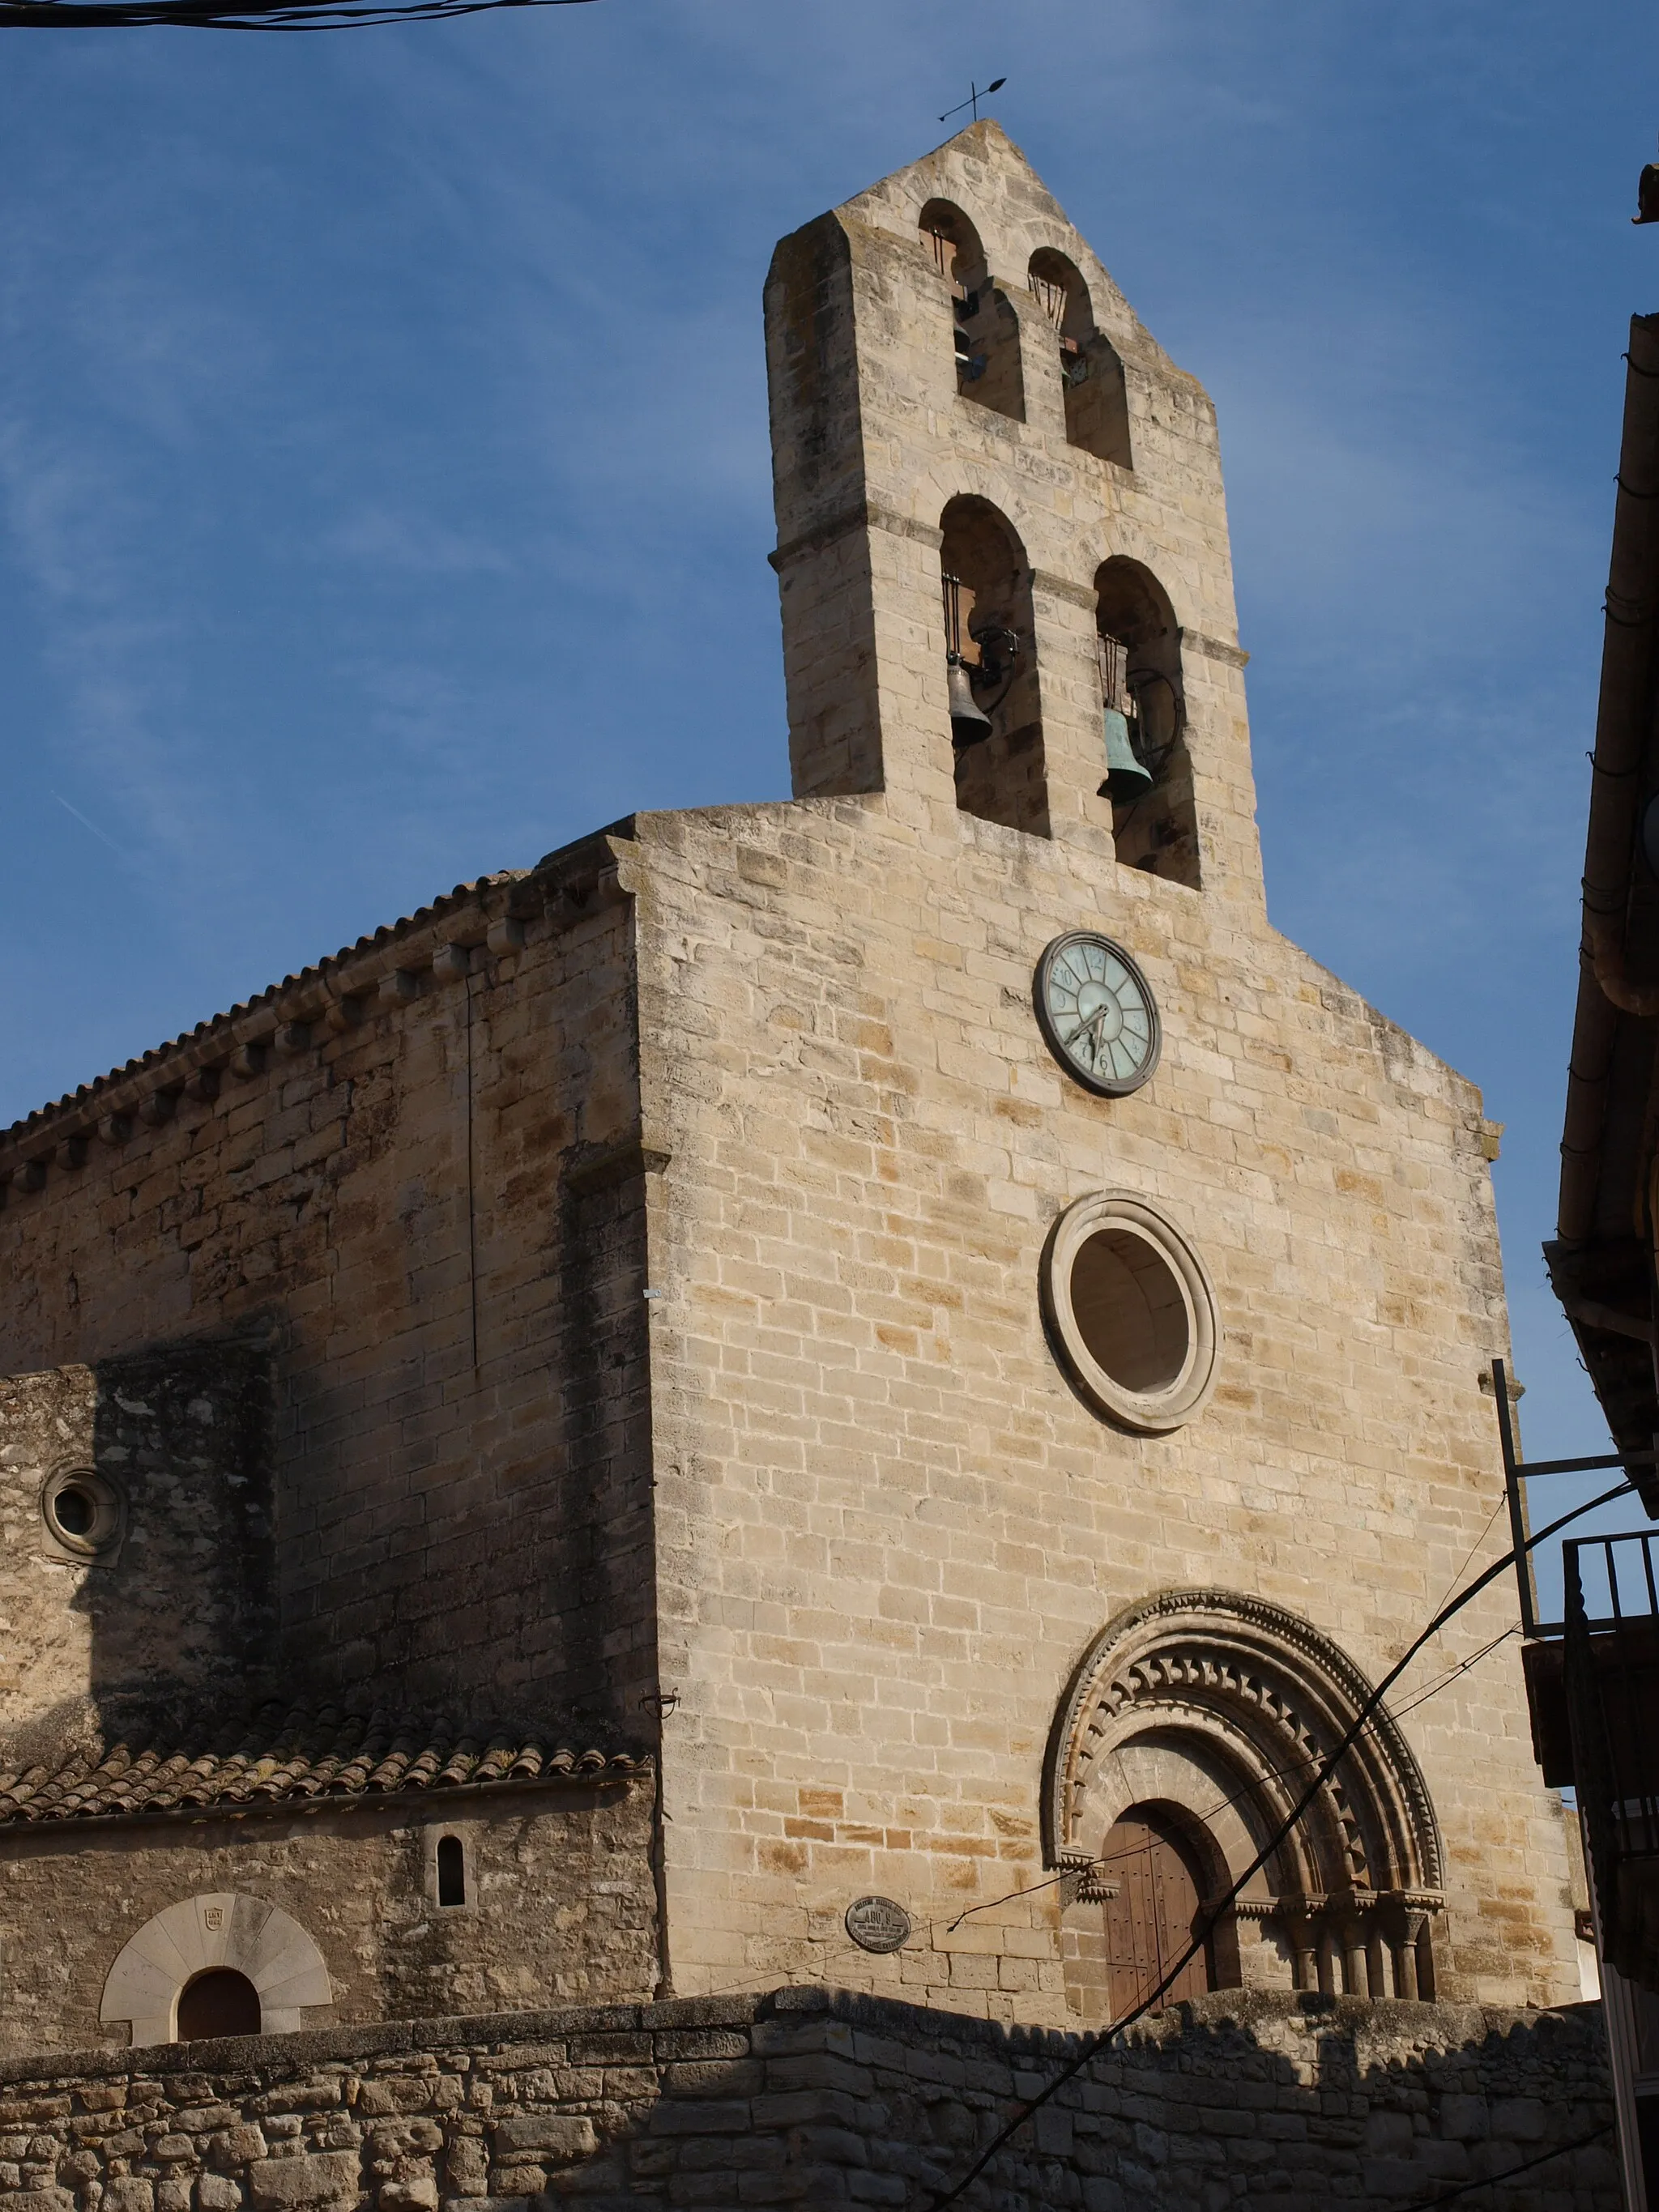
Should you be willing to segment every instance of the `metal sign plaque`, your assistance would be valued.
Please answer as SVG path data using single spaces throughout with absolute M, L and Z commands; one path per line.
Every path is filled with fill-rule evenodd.
M 912 1932 L 912 1921 L 903 1907 L 896 1901 L 878 1895 L 866 1895 L 854 1901 L 846 1911 L 844 1921 L 848 1934 L 855 1943 L 870 1953 L 889 1953 L 902 1948 Z

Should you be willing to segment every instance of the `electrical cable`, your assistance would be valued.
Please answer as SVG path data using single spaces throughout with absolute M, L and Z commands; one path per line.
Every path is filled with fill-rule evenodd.
M 501 8 L 589 4 L 587 0 L 246 0 L 240 6 L 215 6 L 207 0 L 0 0 L 0 27 L 130 27 L 166 25 L 239 30 L 325 30 L 464 15 Z
M 1606 2124 L 1588 2134 L 1491 2176 L 1462 2183 L 1431 2198 L 1398 2208 L 1396 2212 L 1437 2212 L 1437 2209 L 1481 2189 L 1492 2188 L 1569 2153 L 1589 2147 L 1613 2131 L 1613 2123 Z
M 1395 1717 L 1396 1720 L 1415 1711 L 1420 1705 L 1450 1686 L 1451 1682 L 1478 1663 L 1510 1638 L 1520 1632 L 1520 1625 L 1517 1621 L 1451 1669 L 1442 1678 L 1395 1710 Z
M 942 1926 L 947 1936 L 971 1916 L 1049 1890 L 1085 1870 L 1068 1867 L 1034 1884 L 974 1903 L 947 1921 L 938 1917 L 922 1923 L 930 1936 Z M 1521 1629 L 1518 1620 L 1430 1684 L 1396 1711 L 1395 1717 L 1412 1712 L 1447 1687 Z M 1285 1767 L 1264 1771 L 1232 1795 L 1209 1806 L 1198 1817 L 1207 1819 L 1254 1796 L 1264 1781 L 1291 1781 L 1318 1764 L 1319 1754 L 1314 1753 Z M 724 1996 L 775 1978 L 781 1969 L 769 1966 L 698 1992 L 704 1996 Z M 1091 1863 L 1091 1869 L 1137 1856 L 1136 1850 L 1107 1855 Z M 854 1949 L 850 1941 L 831 1949 Z M 1218 1913 L 1225 1910 L 1225 1899 L 1215 1908 Z
M 1086 2039 L 1079 2051 L 1039 2093 L 1024 2102 L 956 2183 L 932 2197 L 927 2212 L 941 2212 L 958 2200 L 1015 2135 L 1121 2033 L 1150 2012 L 1203 1948 L 1222 1913 L 1237 1899 L 1247 1883 L 1284 1843 L 1316 1800 L 1320 1789 L 1360 1737 L 1388 1692 L 1421 1650 L 1447 1623 L 1524 1555 L 1583 1516 L 1633 1492 L 1637 1486 L 1628 1480 L 1556 1519 L 1498 1559 L 1463 1591 L 1441 1608 L 1368 1697 L 1334 1749 L 1322 1759 L 1314 1779 L 1249 1866 L 1236 1879 L 1226 1893 L 1200 1914 L 1194 1938 L 1139 2003 L 1104 2029 Z
M 1500 1495 L 1486 1523 L 1443 1590 L 1437 1604 L 1443 1604 L 1460 1582 L 1488 1536 L 1508 1501 L 1506 1492 Z
M 1088 1869 L 1067 1868 L 1038 1883 L 970 1905 L 944 1925 L 948 1935 L 975 1914 L 1042 1892 L 1078 1874 L 1091 1873 L 1140 1855 L 1140 1845 L 1119 1852 L 1104 1854 L 1091 1861 Z M 1314 1753 L 1288 1766 L 1262 1771 L 1231 1795 L 1196 1811 L 1194 1817 L 1203 1822 L 1256 1796 L 1264 1782 L 1294 1780 L 1317 1764 L 1320 1754 Z M 1398 1720 L 1449 1686 L 1451 1683 L 1521 1631 L 1517 1620 L 1394 1711 Z

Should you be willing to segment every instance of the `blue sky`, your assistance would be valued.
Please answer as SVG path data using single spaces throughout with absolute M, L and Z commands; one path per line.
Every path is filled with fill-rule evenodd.
M 480 870 L 519 864 L 630 809 L 783 794 L 787 786 L 765 432 L 759 291 L 774 239 L 946 136 L 934 119 L 977 76 L 1008 76 L 994 106 L 1170 351 L 1207 383 L 1220 409 L 1273 915 L 1279 926 L 1476 1080 L 1508 1132 L 1498 1181 L 1531 1451 L 1595 1446 L 1601 1429 L 1543 1281 L 1575 972 L 1575 915 L 1628 314 L 1659 304 L 1659 234 L 1630 228 L 1637 170 L 1655 148 L 1656 15 L 1641 4 L 1313 0 L 856 0 L 784 8 L 744 0 L 595 0 L 595 4 L 309 37 L 164 31 L 12 33 L 0 88 L 0 656 L 4 687 L 3 1119 L 23 1112 Z

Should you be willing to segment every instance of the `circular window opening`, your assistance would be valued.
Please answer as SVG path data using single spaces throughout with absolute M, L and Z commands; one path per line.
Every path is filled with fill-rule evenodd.
M 1083 1341 L 1097 1363 L 1127 1389 L 1136 1393 L 1164 1392 L 1180 1377 L 1188 1358 L 1192 1335 L 1187 1304 L 1179 1279 L 1162 1255 L 1144 1237 L 1127 1227 L 1109 1227 L 1086 1238 L 1071 1266 L 1071 1304 Z
M 70 1484 L 59 1491 L 53 1500 L 53 1513 L 60 1531 L 76 1536 L 84 1536 L 89 1534 L 96 1521 L 95 1504 L 84 1489 Z
M 45 1527 L 55 1549 L 76 1558 L 91 1559 L 109 1553 L 118 1546 L 124 1528 L 125 1509 L 121 1494 L 106 1477 L 87 1468 L 60 1470 L 49 1479 L 41 1495 L 41 1513 Z
M 1079 1394 L 1093 1410 L 1144 1433 L 1166 1433 L 1200 1413 L 1214 1387 L 1220 1328 L 1212 1288 L 1202 1261 L 1175 1226 L 1144 1201 L 1124 1192 L 1092 1194 L 1074 1203 L 1055 1223 L 1043 1255 L 1042 1297 L 1052 1339 Z
M 238 1971 L 216 1967 L 197 1975 L 185 1986 L 178 2002 L 177 2040 L 185 2041 L 260 2034 L 262 2020 L 258 1993 L 252 1981 Z

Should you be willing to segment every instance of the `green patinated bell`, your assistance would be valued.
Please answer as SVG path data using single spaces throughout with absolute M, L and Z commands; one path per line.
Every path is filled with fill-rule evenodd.
M 1133 750 L 1127 720 L 1120 710 L 1108 707 L 1104 711 L 1104 727 L 1107 768 L 1106 787 L 1114 804 L 1128 804 L 1145 796 L 1153 787 L 1153 778 Z

